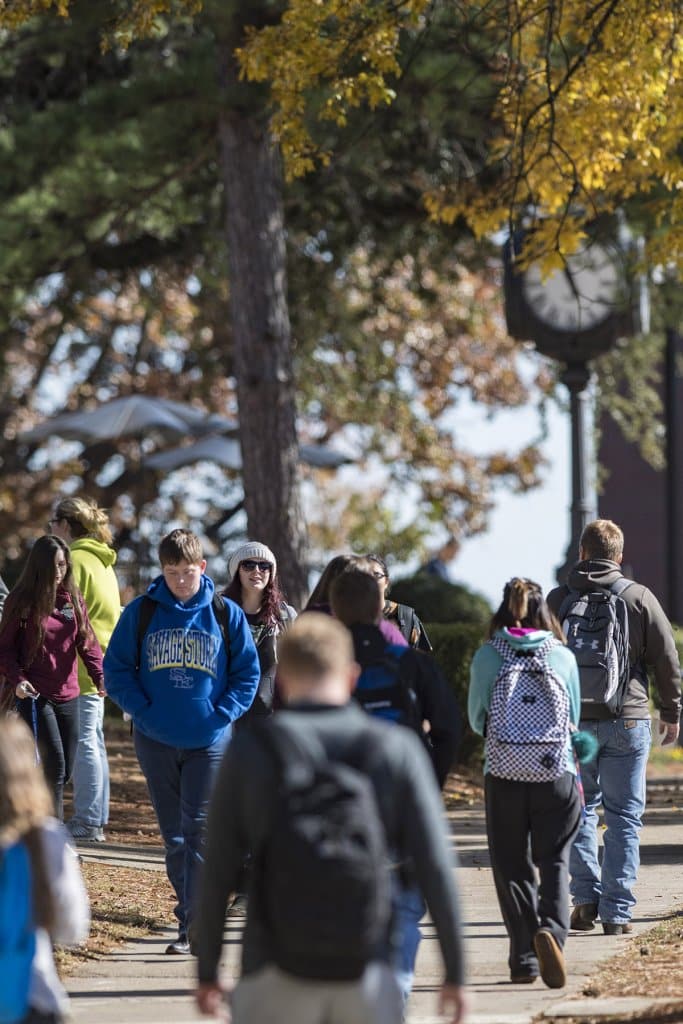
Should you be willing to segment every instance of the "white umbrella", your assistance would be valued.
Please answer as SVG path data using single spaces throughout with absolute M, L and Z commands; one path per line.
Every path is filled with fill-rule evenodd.
M 184 446 L 176 447 L 155 453 L 142 460 L 142 465 L 147 468 L 167 472 L 205 460 L 238 472 L 242 467 L 240 446 L 237 438 L 213 435 Z M 304 445 L 299 448 L 301 461 L 313 467 L 335 469 L 354 460 L 324 445 Z
M 66 439 L 80 441 L 87 444 L 130 436 L 141 436 L 151 431 L 157 431 L 168 437 L 195 436 L 220 430 L 233 432 L 237 426 L 236 421 L 212 414 L 187 404 L 147 395 L 139 394 L 115 399 L 91 409 L 61 414 L 47 420 L 19 436 L 19 440 L 28 443 L 44 440 L 56 435 Z

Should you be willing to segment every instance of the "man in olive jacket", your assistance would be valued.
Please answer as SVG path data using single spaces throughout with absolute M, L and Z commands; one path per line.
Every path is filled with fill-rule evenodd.
M 615 718 L 604 705 L 582 704 L 580 728 L 594 733 L 599 745 L 595 760 L 581 768 L 587 810 L 573 845 L 570 861 L 571 890 L 574 906 L 570 926 L 576 930 L 590 930 L 599 916 L 606 935 L 631 932 L 630 918 L 636 900 L 633 891 L 639 864 L 639 835 L 645 803 L 645 774 L 651 738 L 648 675 L 652 679 L 658 698 L 663 731 L 662 744 L 673 745 L 678 737 L 681 702 L 680 666 L 671 626 L 658 600 L 645 586 L 633 581 L 619 594 L 626 604 L 629 632 L 629 678 L 622 710 Z M 621 568 L 624 540 L 622 530 L 610 520 L 597 520 L 585 526 L 580 543 L 580 560 L 570 573 L 567 584 L 548 593 L 548 604 L 558 617 L 570 591 L 584 593 L 610 587 L 623 578 Z M 606 828 L 602 869 L 598 863 L 597 806 L 602 803 Z

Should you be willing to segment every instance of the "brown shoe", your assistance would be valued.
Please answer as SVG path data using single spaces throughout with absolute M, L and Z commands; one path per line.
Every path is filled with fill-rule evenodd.
M 550 988 L 563 988 L 566 983 L 566 973 L 563 952 L 549 928 L 540 928 L 534 936 L 534 948 L 538 957 L 540 973 L 543 982 Z
M 629 923 L 603 922 L 603 932 L 607 935 L 615 935 L 630 934 L 633 930 L 633 926 Z
M 598 907 L 596 903 L 577 904 L 573 909 L 570 920 L 570 929 L 575 930 L 584 931 L 593 930 L 595 926 L 594 923 L 598 915 Z

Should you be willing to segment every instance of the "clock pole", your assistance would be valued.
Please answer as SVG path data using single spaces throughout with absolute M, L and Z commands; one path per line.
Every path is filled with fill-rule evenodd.
M 559 583 L 565 583 L 570 570 L 578 559 L 580 538 L 585 526 L 597 517 L 597 512 L 593 473 L 593 446 L 590 385 L 591 375 L 587 361 L 568 362 L 561 371 L 560 380 L 569 390 L 570 402 L 572 470 L 571 533 L 564 563 L 555 571 Z

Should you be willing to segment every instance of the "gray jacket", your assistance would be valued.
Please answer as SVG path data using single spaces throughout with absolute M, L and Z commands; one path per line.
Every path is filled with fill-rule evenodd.
M 447 982 L 462 985 L 464 976 L 460 913 L 454 875 L 454 855 L 445 834 L 442 803 L 430 761 L 417 736 L 409 730 L 374 719 L 357 706 L 301 705 L 281 711 L 264 721 L 263 728 L 276 729 L 281 721 L 292 731 L 317 738 L 330 758 L 352 764 L 352 753 L 365 743 L 374 751 L 369 776 L 372 781 L 389 848 L 401 858 L 411 856 L 414 871 L 436 928 L 444 961 Z M 258 893 L 258 866 L 278 792 L 277 764 L 256 731 L 246 730 L 232 739 L 220 768 L 209 811 L 207 846 L 199 898 L 197 927 L 198 977 L 201 982 L 216 982 L 228 894 L 238 889 L 246 855 L 251 854 L 254 867 L 253 890 Z M 242 949 L 242 973 L 252 973 L 269 962 L 267 930 L 260 916 L 258 897 L 250 895 Z
M 662 722 L 678 724 L 681 708 L 681 681 L 679 660 L 670 623 L 656 597 L 643 585 L 633 582 L 621 595 L 627 606 L 628 615 L 631 676 L 620 718 L 640 719 L 649 718 L 648 678 L 650 674 L 658 695 Z M 557 616 L 570 588 L 583 593 L 599 586 L 608 586 L 624 575 L 618 563 L 603 558 L 579 562 L 570 572 L 567 584 L 554 589 L 547 596 L 547 603 Z M 583 717 L 595 719 L 610 717 L 609 712 L 594 708 L 582 713 Z

